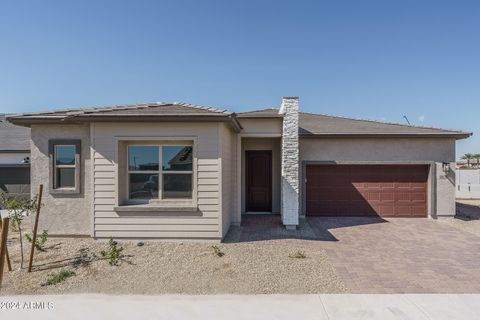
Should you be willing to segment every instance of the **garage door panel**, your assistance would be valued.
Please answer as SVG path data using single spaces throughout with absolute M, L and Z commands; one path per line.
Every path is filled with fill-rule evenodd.
M 306 196 L 306 215 L 321 215 L 326 216 L 330 215 L 343 216 L 368 216 L 373 215 L 389 217 L 425 217 L 427 213 L 427 190 L 428 166 L 424 165 L 308 165 L 306 172 L 307 179 Z

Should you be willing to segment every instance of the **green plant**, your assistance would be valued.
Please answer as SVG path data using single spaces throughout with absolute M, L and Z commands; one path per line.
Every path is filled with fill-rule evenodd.
M 122 256 L 123 247 L 119 247 L 117 242 L 112 239 L 111 237 L 108 243 L 108 247 L 107 250 L 102 250 L 101 253 L 102 257 L 106 258 L 109 262 L 109 264 L 113 266 L 118 264 L 123 255 Z
M 57 284 L 74 275 L 76 274 L 72 271 L 61 268 L 57 273 L 49 274 L 47 278 L 46 285 L 53 285 Z
M 305 259 L 307 257 L 305 252 L 304 251 L 300 251 L 298 250 L 288 256 L 291 258 L 301 259 Z
M 23 242 L 22 229 L 21 224 L 26 214 L 27 216 L 36 209 L 36 199 L 29 199 L 17 197 L 9 197 L 2 193 L 2 206 L 8 211 L 11 222 L 11 226 L 14 231 L 18 231 L 19 235 L 21 255 L 21 261 L 20 268 L 23 268 L 24 256 Z
M 48 239 L 48 232 L 47 230 L 43 230 L 42 234 L 36 239 L 35 244 L 35 248 L 40 251 L 45 251 L 45 244 Z M 27 233 L 25 236 L 30 244 L 32 241 L 33 240 L 31 235 Z
M 216 245 L 214 245 L 211 247 L 213 250 L 215 255 L 219 256 L 217 257 L 222 257 L 226 254 Z

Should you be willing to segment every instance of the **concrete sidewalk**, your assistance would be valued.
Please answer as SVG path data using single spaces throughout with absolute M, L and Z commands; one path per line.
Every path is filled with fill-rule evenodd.
M 0 297 L 0 319 L 49 319 L 88 320 L 101 319 L 203 319 L 207 320 L 222 319 L 243 319 L 247 320 L 260 319 L 265 320 L 272 319 L 314 319 L 318 320 L 327 319 L 436 319 L 479 319 L 480 311 L 480 295 L 444 294 L 368 295 L 340 294 L 342 295 L 259 295 L 255 296 L 229 295 L 205 296 L 169 295 L 159 296 L 132 296 L 86 295 L 36 296 L 8 296 Z M 13 303 L 9 309 L 5 306 L 5 302 Z M 20 310 L 12 310 L 13 305 L 20 306 Z

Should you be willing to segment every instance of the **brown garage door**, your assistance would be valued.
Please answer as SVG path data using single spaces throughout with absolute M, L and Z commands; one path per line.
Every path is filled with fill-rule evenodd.
M 427 192 L 428 166 L 424 165 L 306 165 L 306 214 L 312 216 L 371 216 L 394 217 L 427 217 Z

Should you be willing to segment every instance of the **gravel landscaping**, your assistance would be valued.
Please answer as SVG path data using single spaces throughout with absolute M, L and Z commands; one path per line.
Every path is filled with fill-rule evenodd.
M 142 246 L 138 246 L 138 241 L 118 241 L 124 250 L 119 266 L 111 266 L 99 253 L 108 247 L 107 241 L 95 240 L 88 238 L 48 238 L 45 252 L 36 252 L 33 273 L 27 272 L 29 245 L 26 240 L 25 269 L 19 270 L 20 265 L 18 232 L 10 232 L 8 244 L 14 271 L 5 273 L 2 294 L 41 294 L 86 293 L 145 294 L 181 293 L 186 294 L 214 294 L 227 293 L 250 294 L 295 293 L 339 293 L 348 291 L 330 263 L 324 250 L 311 246 L 311 241 L 298 239 L 283 239 L 263 241 L 239 242 L 215 244 L 224 256 L 218 256 L 210 243 L 145 241 Z M 62 269 L 74 271 L 74 275 L 55 285 L 45 285 L 50 274 L 57 272 Z
M 440 222 L 470 233 L 480 236 L 480 200 L 457 200 L 456 209 L 456 216 L 451 218 L 438 219 Z

